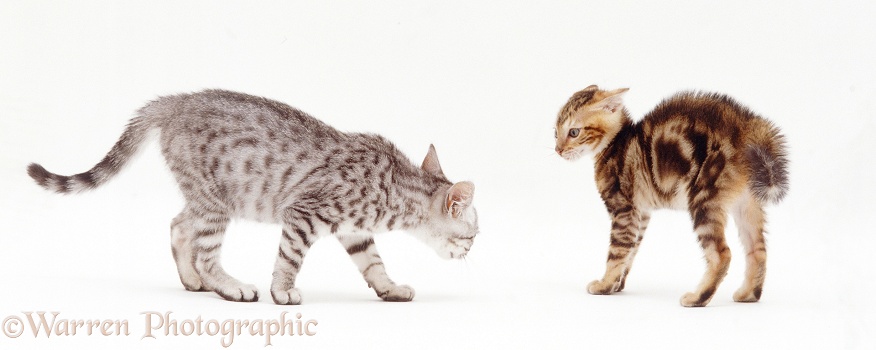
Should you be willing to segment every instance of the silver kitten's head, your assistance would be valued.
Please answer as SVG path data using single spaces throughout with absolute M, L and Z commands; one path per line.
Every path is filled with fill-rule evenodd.
M 474 183 L 466 181 L 457 183 L 439 188 L 433 196 L 426 220 L 419 228 L 411 232 L 430 246 L 442 257 L 446 259 L 457 259 L 464 258 L 472 246 L 475 236 L 479 233 L 477 212 L 472 205 L 474 190 Z M 422 166 L 422 169 L 429 173 L 444 178 L 434 147 L 431 146 Z

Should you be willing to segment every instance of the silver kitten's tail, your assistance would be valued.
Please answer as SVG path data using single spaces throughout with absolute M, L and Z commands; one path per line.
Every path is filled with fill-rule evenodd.
M 777 127 L 768 121 L 762 119 L 757 121 L 752 131 L 746 154 L 751 171 L 749 182 L 749 187 L 754 195 L 760 202 L 776 204 L 782 200 L 787 193 L 789 185 L 787 165 L 788 165 L 786 140 Z
M 48 171 L 40 165 L 35 163 L 30 164 L 27 169 L 28 175 L 34 179 L 37 184 L 48 190 L 64 194 L 80 192 L 98 187 L 106 182 L 120 171 L 123 166 L 129 161 L 148 137 L 150 130 L 154 127 L 152 119 L 141 115 L 132 119 L 119 139 L 105 157 L 88 171 L 70 176 L 59 175 Z

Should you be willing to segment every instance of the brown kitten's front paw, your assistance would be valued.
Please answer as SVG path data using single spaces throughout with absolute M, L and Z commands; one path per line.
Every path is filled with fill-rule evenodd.
M 282 290 L 272 290 L 271 293 L 273 299 L 276 304 L 281 305 L 300 305 L 302 300 L 300 292 L 298 289 L 293 287 L 293 288 L 284 291 Z
M 743 287 L 736 291 L 733 296 L 733 300 L 737 302 L 744 302 L 748 303 L 755 302 L 759 301 L 761 294 L 761 288 L 748 289 Z
M 599 280 L 596 280 L 589 283 L 587 287 L 588 293 L 595 295 L 608 295 L 618 291 L 620 287 L 620 283 L 616 282 L 609 283 L 605 283 Z
M 681 305 L 685 307 L 703 307 L 707 305 L 712 297 L 704 297 L 703 295 L 695 293 L 685 293 L 680 300 Z
M 616 292 L 620 292 L 624 290 L 625 286 L 626 275 L 619 280 L 618 288 L 617 286 Z
M 214 291 L 223 298 L 230 301 L 245 302 L 253 302 L 258 301 L 259 297 L 258 289 L 254 286 L 249 284 L 241 284 L 237 285 L 233 285 L 229 286 L 217 287 Z
M 414 290 L 412 287 L 405 285 L 397 285 L 392 287 L 392 288 L 382 292 L 378 292 L 378 296 L 384 301 L 399 302 L 405 302 L 410 301 L 414 298 L 415 294 Z

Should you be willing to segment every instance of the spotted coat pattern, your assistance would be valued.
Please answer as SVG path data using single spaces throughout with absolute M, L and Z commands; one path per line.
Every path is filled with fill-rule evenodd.
M 219 258 L 226 227 L 231 219 L 240 218 L 282 225 L 281 241 L 274 269 L 271 296 L 277 304 L 299 304 L 302 299 L 294 282 L 308 250 L 319 237 L 329 235 L 337 237 L 354 261 L 370 287 L 385 301 L 409 301 L 415 296 L 412 288 L 394 283 L 387 275 L 371 235 L 397 229 L 408 231 L 432 247 L 444 258 L 462 258 L 467 254 L 478 231 L 476 210 L 471 206 L 474 188 L 471 182 L 451 183 L 443 174 L 434 147 L 430 147 L 422 166 L 416 166 L 389 141 L 378 135 L 342 132 L 288 105 L 264 98 L 222 90 L 208 90 L 203 92 L 162 97 L 142 107 L 104 159 L 88 171 L 70 176 L 57 175 L 36 164 L 29 165 L 28 173 L 41 187 L 61 193 L 74 193 L 98 187 L 116 174 L 145 142 L 152 131 L 158 131 L 162 153 L 186 201 L 185 209 L 171 222 L 172 251 L 183 286 L 192 291 L 212 291 L 231 301 L 255 301 L 260 297 L 257 289 L 230 276 L 223 270 Z

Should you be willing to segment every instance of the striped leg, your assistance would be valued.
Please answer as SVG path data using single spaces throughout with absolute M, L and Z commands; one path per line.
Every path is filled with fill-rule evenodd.
M 177 237 L 191 236 L 191 258 L 194 262 L 194 268 L 200 279 L 202 288 L 206 290 L 212 290 L 226 300 L 251 302 L 258 300 L 258 291 L 255 286 L 243 283 L 228 275 L 221 266 L 220 257 L 222 243 L 227 225 L 229 221 L 227 217 L 215 214 L 211 215 L 199 215 L 192 211 L 188 211 L 176 220 L 177 224 L 174 228 L 188 232 L 182 233 Z M 178 262 L 182 262 L 187 259 L 186 254 L 178 254 Z
M 308 218 L 287 218 L 284 224 L 281 242 L 273 274 L 271 289 L 272 298 L 277 305 L 299 305 L 302 300 L 300 292 L 295 286 L 295 281 L 303 263 L 304 257 L 313 243 L 318 238 Z
M 705 273 L 696 291 L 684 294 L 680 301 L 684 307 L 701 307 L 707 305 L 716 291 L 717 287 L 726 275 L 731 257 L 730 251 L 726 243 L 724 235 L 724 229 L 726 221 L 726 214 L 723 208 L 715 203 L 706 202 L 690 212 L 694 220 L 694 228 L 698 241 L 703 249 L 707 266 Z
M 349 254 L 370 287 L 373 288 L 378 296 L 385 301 L 410 301 L 414 298 L 415 292 L 410 286 L 404 285 L 397 285 L 387 276 L 382 260 L 379 255 L 372 237 L 362 236 L 338 236 L 338 238 Z
M 732 212 L 738 230 L 739 236 L 746 253 L 746 263 L 745 280 L 743 284 L 733 295 L 733 299 L 738 302 L 755 302 L 760 299 L 766 272 L 766 245 L 764 236 L 765 214 L 761 205 L 751 195 L 745 194 Z
M 650 214 L 641 213 L 640 215 L 638 236 L 634 245 L 630 252 L 627 265 L 622 275 L 618 292 L 622 291 L 625 287 L 625 281 L 627 278 L 631 269 L 633 262 L 638 251 L 640 245 L 642 241 L 650 219 Z
M 191 291 L 210 291 L 202 283 L 199 275 L 195 269 L 195 253 L 193 247 L 193 243 L 196 231 L 191 228 L 187 212 L 188 211 L 184 211 L 174 218 L 171 224 L 171 250 L 177 266 L 180 279 L 185 289 Z
M 639 233 L 641 216 L 632 206 L 624 206 L 616 210 L 609 209 L 612 216 L 612 224 L 610 245 L 605 274 L 602 279 L 591 282 L 587 287 L 589 294 L 611 294 L 620 290 L 625 280 L 625 273 L 629 270 L 635 250 L 641 238 Z

